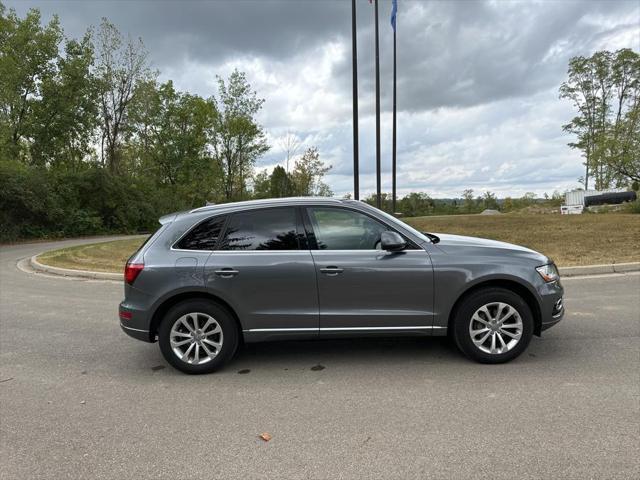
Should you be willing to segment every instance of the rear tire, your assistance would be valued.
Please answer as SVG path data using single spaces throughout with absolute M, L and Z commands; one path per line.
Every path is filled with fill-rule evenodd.
M 512 291 L 502 288 L 487 288 L 477 291 L 465 298 L 455 313 L 453 323 L 453 337 L 458 348 L 468 357 L 480 363 L 494 364 L 507 362 L 519 356 L 527 347 L 533 335 L 534 322 L 530 308 L 520 296 Z
M 202 374 L 214 372 L 219 369 L 232 358 L 238 346 L 239 340 L 239 334 L 236 321 L 227 309 L 211 301 L 195 299 L 182 302 L 174 306 L 167 312 L 160 325 L 158 332 L 158 338 L 160 349 L 167 362 L 177 369 L 188 374 Z

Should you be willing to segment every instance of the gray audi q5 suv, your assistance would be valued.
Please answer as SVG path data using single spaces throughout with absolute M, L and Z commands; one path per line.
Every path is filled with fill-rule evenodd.
M 158 231 L 129 259 L 125 271 L 125 298 L 118 311 L 122 328 L 129 336 L 148 342 L 157 341 L 166 360 L 180 371 L 196 374 L 214 371 L 230 360 L 241 342 L 379 335 L 451 335 L 459 349 L 470 358 L 483 363 L 501 363 L 519 356 L 527 347 L 532 337 L 558 322 L 564 314 L 563 291 L 555 264 L 544 255 L 523 247 L 486 239 L 420 232 L 393 217 L 360 201 L 320 198 L 288 198 L 213 205 L 161 217 Z

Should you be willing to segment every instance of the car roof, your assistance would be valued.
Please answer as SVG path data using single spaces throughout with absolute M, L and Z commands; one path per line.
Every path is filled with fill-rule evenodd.
M 200 216 L 203 214 L 214 214 L 231 212 L 247 208 L 251 209 L 261 207 L 277 206 L 314 205 L 337 205 L 351 203 L 361 203 L 358 201 L 328 197 L 286 197 L 284 198 L 277 198 L 253 200 L 216 204 L 212 204 L 190 210 L 189 211 L 177 212 L 163 216 L 159 220 L 162 224 L 182 218 L 194 216 Z

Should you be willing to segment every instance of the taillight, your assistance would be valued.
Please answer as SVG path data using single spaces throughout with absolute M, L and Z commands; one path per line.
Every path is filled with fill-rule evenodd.
M 128 262 L 125 267 L 124 273 L 125 283 L 132 285 L 135 280 L 139 274 L 144 268 L 144 264 L 140 263 L 130 263 Z

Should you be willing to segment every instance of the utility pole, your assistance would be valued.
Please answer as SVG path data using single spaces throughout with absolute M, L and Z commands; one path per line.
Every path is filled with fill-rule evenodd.
M 396 40 L 397 18 L 397 0 L 394 0 L 394 10 L 392 14 L 393 40 L 393 99 L 392 144 L 392 215 L 397 211 L 396 206 L 396 173 L 397 159 L 396 155 L 397 135 L 396 92 Z
M 378 0 L 375 0 L 375 62 L 376 84 L 376 204 L 377 208 L 381 208 L 381 178 L 380 137 L 380 79 L 379 56 L 379 43 Z
M 352 63 L 353 85 L 353 161 L 354 189 L 354 199 L 359 201 L 359 137 L 358 114 L 358 93 L 357 70 L 357 38 L 356 15 L 356 0 L 352 0 Z

